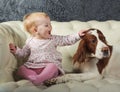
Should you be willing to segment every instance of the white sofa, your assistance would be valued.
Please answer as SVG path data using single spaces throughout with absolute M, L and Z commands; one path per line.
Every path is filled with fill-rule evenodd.
M 6 22 L 0 23 L 0 92 L 57 92 L 55 91 L 60 92 L 108 92 L 106 91 L 113 92 L 120 92 L 120 64 L 119 62 L 115 62 L 112 66 L 112 68 L 107 68 L 105 78 L 100 80 L 94 80 L 82 82 L 80 82 L 73 80 L 69 82 L 60 84 L 54 85 L 50 87 L 47 87 L 43 85 L 37 86 L 35 86 L 30 82 L 26 80 L 21 79 L 21 80 L 15 82 L 12 73 L 13 75 L 13 71 L 17 69 L 16 68 L 24 62 L 24 60 L 19 58 L 15 58 L 9 51 L 9 46 L 7 45 L 11 42 L 21 47 L 23 46 L 26 39 L 30 35 L 26 32 L 25 32 L 21 21 L 10 21 Z M 106 37 L 108 43 L 119 48 L 120 42 L 120 21 L 111 20 L 102 22 L 93 20 L 95 21 L 82 22 L 80 21 L 60 22 L 52 21 L 53 30 L 53 34 L 65 35 L 70 34 L 77 32 L 82 29 L 96 28 L 101 30 Z M 63 67 L 66 72 L 71 72 L 72 70 L 72 57 L 74 54 L 77 48 L 79 42 L 78 42 L 74 45 L 62 47 L 59 47 L 58 50 L 62 53 L 63 57 L 63 59 L 62 63 Z M 112 73 L 112 77 L 110 76 Z M 119 53 L 120 51 L 120 50 L 118 51 Z M 109 66 L 111 66 L 110 63 Z

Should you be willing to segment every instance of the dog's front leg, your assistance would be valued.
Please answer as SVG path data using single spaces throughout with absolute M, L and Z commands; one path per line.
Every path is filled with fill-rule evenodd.
M 55 85 L 56 84 L 68 82 L 71 78 L 72 79 L 69 75 L 70 74 L 66 74 L 58 77 L 54 78 L 53 78 L 44 82 L 45 85 L 48 86 Z
M 79 74 L 66 74 L 61 76 L 45 81 L 44 84 L 47 86 L 49 86 L 62 83 L 69 82 L 71 80 L 76 80 L 76 79 L 80 81 L 82 81 L 80 79 L 82 78 L 78 78 L 81 76 L 75 76 Z
M 45 82 L 45 85 L 49 86 L 52 85 L 62 83 L 69 82 L 67 81 L 75 80 L 80 82 L 88 80 L 96 79 L 101 78 L 100 74 L 96 72 L 85 72 L 87 73 L 73 74 L 66 74 L 62 76 L 57 77 L 49 80 Z

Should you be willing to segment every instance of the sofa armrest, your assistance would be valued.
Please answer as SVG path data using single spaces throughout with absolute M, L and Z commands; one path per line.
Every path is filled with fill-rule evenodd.
M 0 84 L 1 82 L 5 82 L 12 81 L 13 79 L 12 74 L 15 69 L 17 65 L 17 61 L 15 57 L 10 53 L 9 48 L 9 43 L 14 43 L 16 45 L 21 47 L 24 43 L 27 37 L 26 33 L 23 31 L 22 22 L 20 21 L 9 21 L 11 22 L 6 22 L 0 23 Z

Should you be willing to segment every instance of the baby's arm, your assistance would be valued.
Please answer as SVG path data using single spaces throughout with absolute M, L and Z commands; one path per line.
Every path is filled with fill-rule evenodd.
M 78 32 L 78 33 L 70 35 L 64 36 L 57 36 L 55 37 L 56 45 L 62 46 L 71 45 L 75 43 L 80 40 L 80 37 L 81 39 L 84 35 L 84 32 L 87 30 L 82 30 Z
M 19 57 L 25 57 L 29 55 L 30 53 L 30 49 L 27 43 L 27 40 L 26 43 L 23 47 L 22 49 L 16 46 L 12 43 L 9 44 L 9 48 L 11 53 L 14 55 L 18 56 Z
M 17 48 L 15 55 L 17 55 L 19 57 L 25 57 L 29 55 L 30 53 L 30 48 L 26 45 L 24 45 L 22 49 L 18 47 Z

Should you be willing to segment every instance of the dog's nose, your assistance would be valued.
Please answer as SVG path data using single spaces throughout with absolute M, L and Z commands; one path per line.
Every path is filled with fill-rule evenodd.
M 102 50 L 103 54 L 105 57 L 109 56 L 109 48 L 107 47 L 103 47 Z

